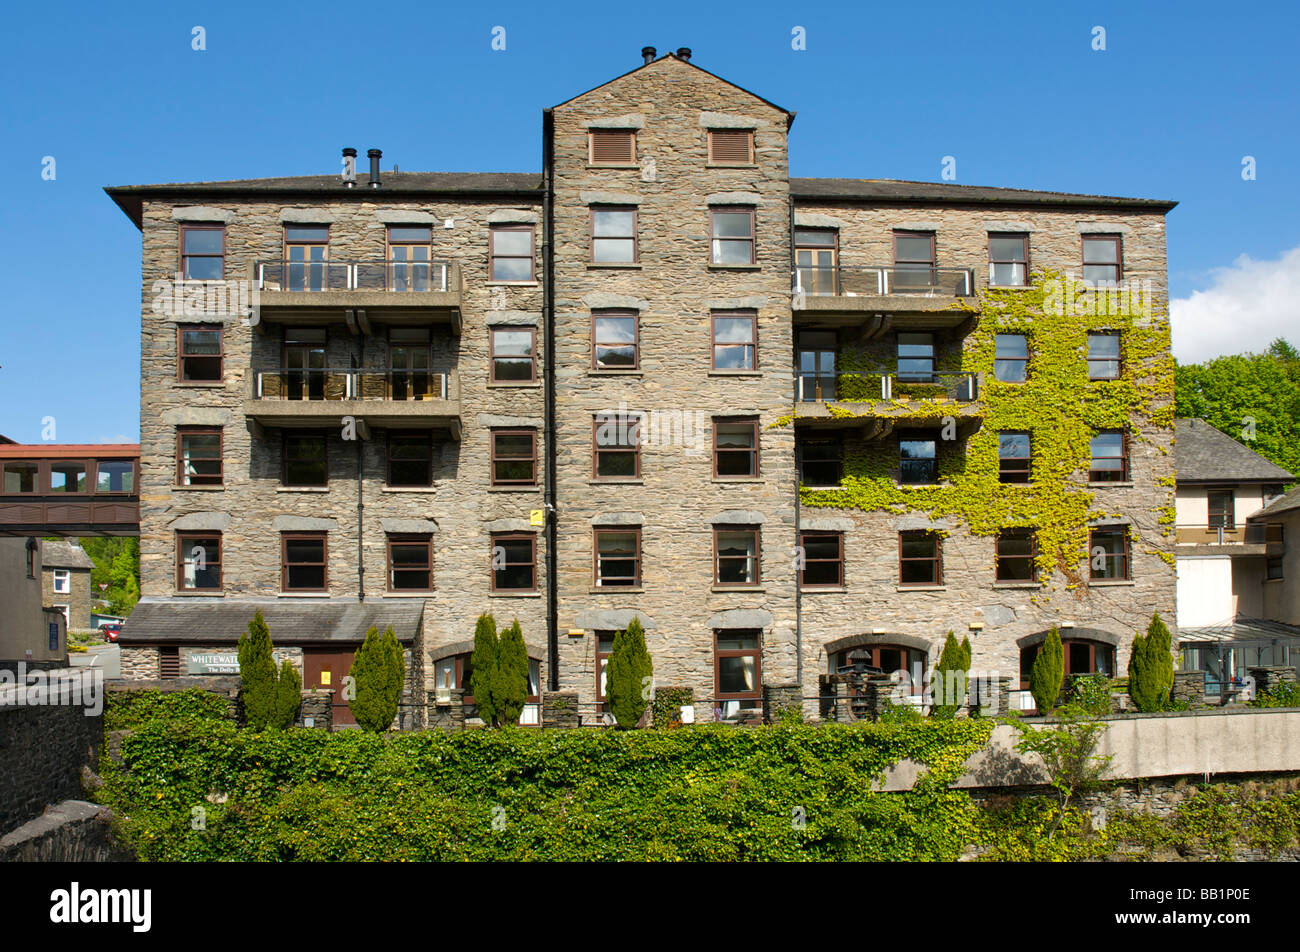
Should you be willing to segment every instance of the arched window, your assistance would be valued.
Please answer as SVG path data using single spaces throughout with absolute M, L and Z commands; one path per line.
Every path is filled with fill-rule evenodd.
M 902 645 L 890 644 L 874 644 L 857 646 L 832 653 L 830 657 L 830 674 L 861 673 L 878 673 L 892 674 L 897 671 L 906 671 L 910 681 L 912 695 L 920 695 L 924 685 L 928 659 L 926 651 Z
M 462 696 L 466 717 L 477 717 L 477 710 L 471 688 L 472 670 L 472 653 L 465 653 L 438 659 L 435 663 L 435 689 L 461 689 L 465 692 Z M 540 660 L 529 658 L 529 693 L 519 721 L 521 726 L 537 726 L 540 722 Z
M 1115 677 L 1115 647 L 1104 642 L 1080 638 L 1064 638 L 1062 642 L 1064 658 L 1064 671 L 1066 682 L 1072 677 L 1099 673 L 1111 677 Z M 1021 649 L 1020 668 L 1020 690 L 1028 690 L 1030 675 L 1034 661 L 1041 647 L 1042 643 Z

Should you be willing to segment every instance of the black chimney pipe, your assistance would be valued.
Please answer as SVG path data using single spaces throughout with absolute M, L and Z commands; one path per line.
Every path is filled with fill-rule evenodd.
M 653 62 L 657 54 L 657 50 L 651 46 L 646 46 L 641 50 L 641 54 L 643 57 L 644 65 L 648 65 Z
M 350 147 L 342 148 L 343 164 L 342 182 L 346 187 L 351 188 L 355 186 L 356 176 L 356 166 L 357 149 Z
M 370 163 L 369 182 L 369 187 L 373 188 L 377 188 L 381 187 L 380 176 L 380 160 L 382 156 L 382 150 L 372 148 L 368 150 L 368 155 Z
M 689 62 L 691 57 L 691 48 L 683 47 L 676 50 L 676 55 L 681 61 Z

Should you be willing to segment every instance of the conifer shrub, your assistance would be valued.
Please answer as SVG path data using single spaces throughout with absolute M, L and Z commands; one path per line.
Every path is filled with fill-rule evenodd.
M 241 698 L 246 722 L 253 730 L 262 731 L 276 722 L 277 694 L 277 674 L 273 659 L 273 646 L 268 627 L 261 612 L 257 611 L 248 626 L 248 630 L 240 638 L 237 651 L 241 681 Z
M 1049 715 L 1055 710 L 1060 696 L 1064 675 L 1064 659 L 1063 648 L 1058 629 L 1053 627 L 1041 645 L 1030 672 L 1030 690 L 1040 714 Z
M 1134 638 L 1129 665 L 1129 694 L 1140 712 L 1153 712 L 1168 709 L 1173 682 L 1173 660 L 1171 646 L 1172 637 L 1167 627 L 1157 614 L 1153 614 L 1145 638 L 1139 632 Z
M 468 687 L 474 698 L 479 717 L 486 724 L 497 724 L 497 713 L 493 703 L 493 691 L 498 663 L 498 642 L 496 621 L 490 613 L 485 613 L 477 620 L 474 638 L 474 646 L 471 658 L 472 673 Z
M 931 717 L 939 719 L 952 719 L 966 701 L 968 673 L 971 661 L 971 651 L 968 637 L 960 645 L 950 629 L 933 675 L 932 684 L 934 699 L 931 709 Z
M 650 702 L 649 689 L 653 673 L 652 662 L 645 645 L 644 630 L 638 618 L 634 616 L 626 630 L 616 633 L 607 666 L 606 685 L 606 697 L 620 729 L 630 729 L 636 727 Z
M 403 686 L 405 671 L 402 650 L 390 626 L 381 636 L 373 625 L 367 632 L 363 644 L 356 654 L 349 673 L 352 678 L 355 697 L 349 704 L 356 721 L 363 729 L 378 732 L 388 729 L 396 716 Z
M 496 712 L 499 724 L 517 724 L 529 693 L 529 661 L 519 622 L 516 618 L 500 635 L 498 645 L 498 661 L 493 686 L 493 706 Z

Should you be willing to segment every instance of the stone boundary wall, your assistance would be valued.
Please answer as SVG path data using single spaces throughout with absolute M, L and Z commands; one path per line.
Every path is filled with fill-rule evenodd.
M 88 714 L 84 706 L 79 702 L 45 705 L 0 705 L 0 799 L 0 834 L 7 833 L 40 814 L 48 805 L 81 795 L 81 770 L 82 766 L 96 767 L 99 748 L 103 740 L 103 713 Z
M 134 855 L 113 841 L 110 827 L 111 811 L 106 807 L 80 800 L 67 800 L 48 808 L 43 814 L 0 838 L 0 862 L 118 862 L 135 860 Z

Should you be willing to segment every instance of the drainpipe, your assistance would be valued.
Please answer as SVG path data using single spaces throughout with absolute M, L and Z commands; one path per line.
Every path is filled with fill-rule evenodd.
M 802 699 L 804 662 L 802 648 L 802 599 L 799 572 L 796 561 L 795 578 L 795 594 L 796 626 L 795 631 L 796 653 L 796 675 Z M 796 468 L 794 482 L 795 540 L 796 553 L 801 541 L 801 501 L 799 489 L 799 475 L 801 464 L 801 457 L 796 428 L 795 457 Z M 797 262 L 794 237 L 795 223 L 795 213 L 794 202 L 792 197 L 789 201 L 789 243 L 791 274 L 797 274 Z M 795 408 L 794 379 L 793 371 L 791 376 L 792 396 L 792 408 Z M 792 314 L 791 327 L 793 345 L 795 333 Z M 792 354 L 792 370 L 794 366 L 795 354 Z
M 365 594 L 364 585 L 363 528 L 363 440 L 356 438 L 357 476 L 357 556 L 358 594 L 359 601 L 364 601 Z
M 551 691 L 559 691 L 557 542 L 556 469 L 556 415 L 555 411 L 554 254 L 553 242 L 554 198 L 554 118 L 552 109 L 546 107 L 543 111 L 543 149 L 544 205 L 543 227 L 544 299 L 542 319 L 544 326 L 544 434 L 545 450 L 544 505 L 547 588 L 548 686 Z

